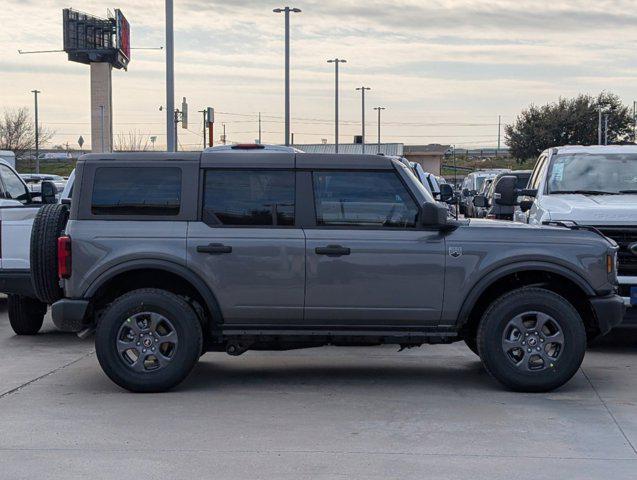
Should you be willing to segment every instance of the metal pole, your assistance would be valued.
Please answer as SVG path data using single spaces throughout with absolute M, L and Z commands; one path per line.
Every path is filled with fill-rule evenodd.
M 369 87 L 362 86 L 355 89 L 360 90 L 362 95 L 361 99 L 362 101 L 361 105 L 362 109 L 361 121 L 362 153 L 365 154 L 365 91 L 372 89 Z
M 223 143 L 225 146 L 226 142 L 226 127 L 225 123 L 222 123 L 223 131 Z
M 259 112 L 258 115 L 258 143 L 261 144 L 262 142 L 262 137 L 261 118 L 261 112 Z
M 385 109 L 385 107 L 379 107 L 381 106 L 377 107 L 373 107 L 375 108 L 373 109 L 378 111 L 378 152 L 376 153 L 380 154 L 381 152 L 381 111 Z
M 598 145 L 602 145 L 602 109 L 600 105 L 598 108 Z
M 496 156 L 497 158 L 501 145 L 501 115 L 498 115 L 498 135 Z
M 199 112 L 202 113 L 203 117 L 203 149 L 205 149 L 207 144 L 206 140 L 206 110 L 203 110 Z
M 167 151 L 171 152 L 176 151 L 177 143 L 176 123 L 174 119 L 175 112 L 174 105 L 174 42 L 173 19 L 173 0 L 165 0 L 165 10 L 166 64 L 166 103 Z
M 290 22 L 289 18 L 290 12 L 296 13 L 300 13 L 301 9 L 296 8 L 287 7 L 274 9 L 273 12 L 278 13 L 284 12 L 285 16 L 285 145 L 289 147 L 290 141 L 290 30 Z
M 633 143 L 637 143 L 637 101 L 634 101 L 633 104 Z
M 328 63 L 335 63 L 335 153 L 338 153 L 339 141 L 339 63 L 344 63 L 348 62 L 344 59 L 335 58 L 327 60 Z
M 39 152 L 39 123 L 38 100 L 38 94 L 41 93 L 38 89 L 31 91 L 34 93 L 35 107 L 35 165 L 35 173 L 38 174 L 40 173 Z
M 174 135 L 174 148 L 172 151 L 176 152 L 178 149 L 178 132 L 179 114 L 179 110 L 174 110 L 174 131 L 173 129 Z
M 608 119 L 609 115 L 605 113 L 604 118 L 604 145 L 608 145 Z

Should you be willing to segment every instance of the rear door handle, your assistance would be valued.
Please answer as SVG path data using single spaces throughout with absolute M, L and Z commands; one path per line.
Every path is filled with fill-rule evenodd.
M 324 247 L 315 247 L 315 253 L 319 255 L 326 255 L 332 257 L 337 257 L 345 255 L 350 255 L 352 249 L 338 245 L 328 245 Z
M 212 243 L 208 245 L 201 245 L 196 247 L 197 252 L 201 253 L 216 254 L 226 254 L 232 252 L 232 247 L 224 245 L 220 243 Z

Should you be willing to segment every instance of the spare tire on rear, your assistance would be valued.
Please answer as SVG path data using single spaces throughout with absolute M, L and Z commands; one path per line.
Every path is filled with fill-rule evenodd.
M 58 269 L 57 241 L 65 228 L 69 213 L 66 205 L 58 204 L 46 204 L 38 212 L 34 220 L 31 236 L 30 253 L 30 263 L 31 279 L 36 297 L 44 303 L 51 304 L 60 299 L 63 293 L 59 284 Z

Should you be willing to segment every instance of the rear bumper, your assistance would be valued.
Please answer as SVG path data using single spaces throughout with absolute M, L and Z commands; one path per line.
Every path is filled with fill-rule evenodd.
M 78 332 L 87 327 L 84 321 L 89 303 L 87 300 L 62 299 L 52 304 L 51 311 L 52 319 L 57 328 L 66 332 Z
M 618 295 L 611 295 L 613 294 L 601 297 L 594 297 L 590 299 L 591 305 L 596 315 L 601 335 L 606 334 L 614 327 L 618 325 L 622 322 L 626 308 L 623 298 Z
M 11 294 L 16 294 L 35 298 L 35 295 L 31 280 L 30 270 L 26 269 L 17 269 L 13 270 L 0 270 L 0 293 Z

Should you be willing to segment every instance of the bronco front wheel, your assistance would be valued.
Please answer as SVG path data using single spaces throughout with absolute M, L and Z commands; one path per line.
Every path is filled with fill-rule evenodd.
M 563 297 L 551 291 L 539 288 L 522 288 L 503 295 L 488 308 L 479 325 L 477 338 L 480 355 L 487 371 L 502 384 L 516 391 L 533 392 L 549 391 L 559 387 L 570 380 L 582 363 L 586 347 L 586 334 L 583 322 L 575 308 Z
M 173 293 L 157 289 L 139 289 L 124 295 L 114 301 L 101 318 L 96 331 L 96 353 L 101 366 L 110 379 L 123 388 L 135 392 L 161 392 L 172 388 L 185 379 L 199 358 L 202 347 L 202 330 L 197 314 L 187 302 Z

